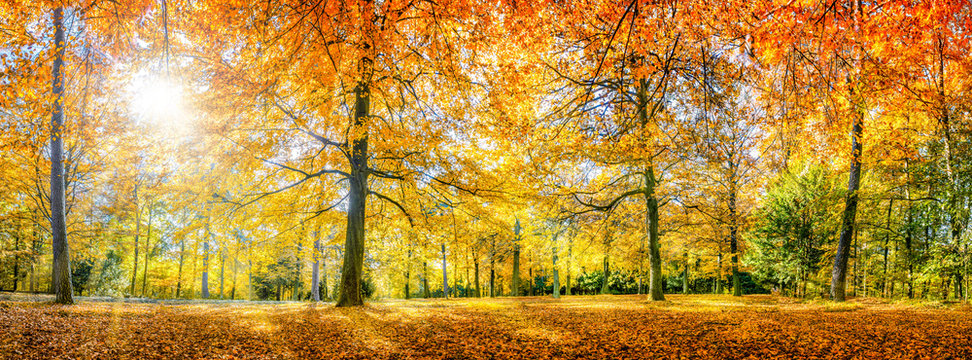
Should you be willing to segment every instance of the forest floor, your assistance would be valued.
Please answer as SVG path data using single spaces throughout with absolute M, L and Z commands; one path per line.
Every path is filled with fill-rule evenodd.
M 570 296 L 558 300 L 547 297 L 429 300 L 382 300 L 357 308 L 335 308 L 331 303 L 214 303 L 184 304 L 87 301 L 75 306 L 58 306 L 36 301 L 0 300 L 0 359 L 154 359 L 159 358 L 202 359 L 419 358 L 866 358 L 926 358 L 931 359 L 972 358 L 972 307 L 966 304 L 911 303 L 856 299 L 845 303 L 813 301 L 768 296 L 666 295 L 667 302 L 648 302 L 643 295 L 607 296 Z

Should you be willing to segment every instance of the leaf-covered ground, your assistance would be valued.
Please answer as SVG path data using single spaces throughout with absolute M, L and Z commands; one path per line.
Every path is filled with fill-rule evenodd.
M 668 302 L 651 303 L 639 296 L 570 297 L 558 300 L 548 298 L 382 301 L 361 308 L 339 309 L 327 304 L 155 304 L 92 302 L 66 307 L 34 302 L 12 301 L 0 302 L 0 359 L 153 359 L 157 358 L 202 359 L 413 358 L 863 358 L 925 358 L 929 359 L 972 358 L 972 309 L 963 305 L 896 304 L 856 301 L 848 303 L 806 302 L 766 296 L 668 296 Z

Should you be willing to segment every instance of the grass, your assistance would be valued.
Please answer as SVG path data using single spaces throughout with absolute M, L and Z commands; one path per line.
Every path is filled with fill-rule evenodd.
M 972 310 L 966 305 L 932 306 L 928 303 L 852 300 L 845 303 L 810 301 L 769 296 L 687 295 L 666 295 L 667 302 L 652 302 L 641 296 L 568 296 L 559 300 L 546 297 L 430 300 L 382 300 L 357 308 L 334 308 L 331 304 L 222 302 L 186 303 L 138 303 L 87 301 L 75 306 L 58 306 L 36 301 L 0 301 L 0 358 L 21 359 L 75 358 L 80 359 L 120 358 L 125 359 L 186 358 L 223 359 L 385 358 L 867 358 L 972 358 Z

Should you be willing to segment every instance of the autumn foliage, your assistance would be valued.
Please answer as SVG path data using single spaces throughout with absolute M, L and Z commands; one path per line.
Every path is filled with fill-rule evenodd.
M 972 354 L 972 322 L 967 308 L 936 308 L 923 305 L 868 303 L 809 303 L 765 296 L 740 299 L 727 296 L 670 296 L 671 302 L 649 304 L 642 296 L 580 297 L 559 301 L 536 298 L 517 300 L 399 301 L 375 303 L 362 308 L 347 309 L 307 304 L 160 305 L 150 304 L 88 303 L 74 308 L 3 302 L 0 318 L 0 354 L 5 358 L 32 359 L 61 358 L 87 359 L 106 358 L 131 359 L 177 358 L 223 359 L 382 358 L 464 358 L 468 359 L 571 358 L 914 358 L 924 359 L 965 358 Z

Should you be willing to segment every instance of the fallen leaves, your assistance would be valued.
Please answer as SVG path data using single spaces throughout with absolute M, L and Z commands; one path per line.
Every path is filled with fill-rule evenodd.
M 200 359 L 407 358 L 755 358 L 972 358 L 972 314 L 967 307 L 934 310 L 915 306 L 855 303 L 832 313 L 833 304 L 795 303 L 768 297 L 747 297 L 742 300 L 717 296 L 670 296 L 671 302 L 651 303 L 639 296 L 602 296 L 594 297 L 568 297 L 558 301 L 545 298 L 387 301 L 353 309 L 307 304 L 182 305 L 90 303 L 69 307 L 32 303 L 0 303 L 0 357 L 15 359 L 88 359 L 107 358 L 132 359 L 185 358 Z

